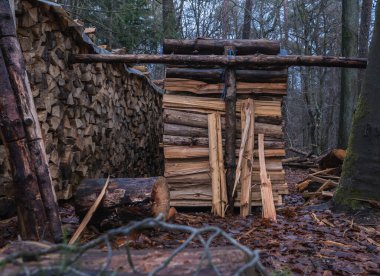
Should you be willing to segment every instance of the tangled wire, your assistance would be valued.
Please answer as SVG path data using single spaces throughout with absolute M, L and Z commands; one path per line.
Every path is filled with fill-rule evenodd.
M 178 254 L 188 247 L 190 243 L 196 239 L 200 241 L 203 246 L 203 252 L 198 266 L 195 275 L 198 275 L 202 268 L 204 261 L 207 260 L 208 264 L 218 276 L 222 274 L 213 262 L 210 250 L 210 246 L 217 237 L 222 237 L 245 254 L 246 258 L 246 262 L 233 275 L 241 275 L 249 269 L 254 269 L 259 273 L 263 275 L 269 275 L 259 260 L 259 250 L 252 250 L 238 242 L 218 227 L 209 226 L 197 229 L 193 227 L 168 223 L 164 221 L 162 214 L 155 218 L 148 218 L 141 221 L 133 222 L 126 226 L 111 230 L 102 235 L 97 238 L 82 245 L 76 245 L 58 244 L 36 252 L 27 251 L 12 253 L 0 260 L 0 272 L 7 264 L 12 264 L 22 268 L 25 275 L 32 275 L 49 274 L 53 272 L 54 275 L 76 275 L 87 276 L 90 275 L 74 267 L 79 261 L 81 256 L 89 250 L 97 247 L 101 245 L 106 245 L 107 249 L 107 258 L 96 275 L 109 274 L 109 269 L 113 255 L 112 252 L 111 240 L 116 237 L 122 235 L 126 236 L 137 230 L 157 228 L 169 231 L 180 231 L 189 233 L 189 237 L 178 247 L 157 267 L 148 273 L 148 275 L 155 275 L 159 272 L 165 269 Z M 61 256 L 65 256 L 64 261 L 56 265 L 52 265 L 48 267 L 30 269 L 23 260 L 35 260 L 42 256 L 46 256 L 57 253 Z M 133 262 L 129 246 L 125 245 L 126 252 L 129 265 L 134 273 L 140 274 L 142 273 L 137 271 Z M 211 233 L 206 240 L 202 235 L 206 233 Z

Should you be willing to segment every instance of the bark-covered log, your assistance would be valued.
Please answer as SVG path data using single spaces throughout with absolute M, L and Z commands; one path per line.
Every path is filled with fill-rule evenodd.
M 224 69 L 205 69 L 183 68 L 166 68 L 166 78 L 179 78 L 196 80 L 203 81 L 209 83 L 220 83 L 224 78 Z M 282 70 L 271 71 L 261 70 L 236 70 L 236 77 L 237 81 L 245 82 L 270 83 L 287 82 L 287 69 Z
M 70 63 L 96 63 L 100 62 L 109 63 L 117 63 L 136 64 L 140 63 L 157 64 L 164 64 L 187 65 L 191 66 L 194 64 L 203 65 L 234 66 L 305 66 L 328 67 L 361 68 L 366 68 L 367 64 L 367 59 L 363 58 L 327 56 L 301 56 L 297 55 L 281 56 L 269 55 L 247 56 L 231 56 L 227 57 L 223 56 L 210 56 L 182 55 L 153 55 L 143 54 L 121 55 L 84 54 L 75 54 L 70 56 Z
M 236 93 L 236 73 L 234 69 L 230 67 L 226 67 L 225 72 L 225 85 L 224 89 L 225 97 L 225 111 L 226 109 L 225 118 L 225 148 L 226 178 L 227 192 L 228 202 L 229 206 L 234 206 L 233 188 L 234 186 L 235 178 L 236 160 L 235 156 L 236 148 L 236 118 L 237 120 L 236 111 L 236 104 L 237 100 Z M 232 46 L 226 46 L 224 49 L 224 54 L 229 56 L 229 52 L 235 52 L 236 48 Z M 233 208 L 230 208 L 228 212 L 233 213 Z
M 90 223 L 105 228 L 120 226 L 132 220 L 136 220 L 158 215 L 162 213 L 166 216 L 170 206 L 169 189 L 165 178 L 161 177 L 153 177 L 151 178 L 123 178 L 111 179 L 104 198 L 99 206 Z M 74 200 L 76 212 L 82 218 L 92 205 L 103 187 L 106 179 L 86 179 L 81 182 L 74 196 Z
M 43 236 L 46 217 L 36 177 L 31 166 L 30 154 L 26 144 L 26 136 L 22 121 L 22 117 L 18 109 L 16 97 L 12 88 L 1 50 L 0 52 L 0 123 L 1 137 L 7 148 L 9 160 L 11 166 L 14 185 L 16 196 L 18 219 L 21 235 L 24 239 L 39 240 Z
M 208 146 L 208 138 L 204 137 L 192 137 L 180 136 L 164 135 L 163 138 L 163 142 L 165 145 L 184 146 Z M 284 141 L 278 140 L 265 140 L 265 148 L 270 149 L 281 149 L 285 148 Z M 241 143 L 240 139 L 236 139 L 236 146 L 239 147 Z
M 280 49 L 280 44 L 278 41 L 260 40 L 249 40 L 237 39 L 233 40 L 215 39 L 207 39 L 200 38 L 193 40 L 184 40 L 166 39 L 164 40 L 163 49 L 164 54 L 188 54 L 207 55 L 211 54 L 218 55 L 223 55 L 225 46 L 231 46 L 235 48 L 238 55 L 243 55 L 264 54 L 275 55 L 279 53 Z
M 53 188 L 45 151 L 44 141 L 42 139 L 42 134 L 27 74 L 23 55 L 20 44 L 17 38 L 16 29 L 13 20 L 13 13 L 7 1 L 3 1 L 0 7 L 1 14 L 0 21 L 1 29 L 5 30 L 1 32 L 0 41 L 0 45 L 3 56 L 2 63 L 5 63 L 8 77 L 21 115 L 28 145 L 28 149 L 25 153 L 29 160 L 32 172 L 35 176 L 38 187 L 35 194 L 30 196 L 37 198 L 41 197 L 45 211 L 47 220 L 40 225 L 41 228 L 48 224 L 46 237 L 50 238 L 52 237 L 54 241 L 58 242 L 62 240 L 62 234 L 61 223 L 58 211 L 58 207 L 54 189 Z M 9 18 L 13 21 L 9 23 Z M 3 26 L 8 22 L 8 26 Z
M 207 128 L 201 127 L 192 127 L 184 125 L 176 124 L 172 124 L 164 123 L 164 134 L 171 136 L 181 136 L 198 138 L 199 137 L 203 137 L 208 138 Z M 273 125 L 267 124 L 256 123 L 255 128 L 265 133 L 267 137 L 278 139 L 282 139 L 283 137 L 282 127 L 278 125 Z M 223 128 L 223 135 L 227 141 L 228 132 L 229 130 L 227 128 Z M 242 133 L 238 132 L 240 133 L 235 134 L 235 137 L 240 138 Z M 241 130 L 235 126 L 236 130 Z M 235 144 L 235 140 L 234 141 Z

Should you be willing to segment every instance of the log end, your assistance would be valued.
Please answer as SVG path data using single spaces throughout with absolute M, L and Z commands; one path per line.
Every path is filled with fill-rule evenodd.
M 165 177 L 158 177 L 158 178 L 153 187 L 151 196 L 152 200 L 152 214 L 153 216 L 157 216 L 161 213 L 163 214 L 165 218 L 167 218 L 170 206 L 170 197 L 169 188 Z

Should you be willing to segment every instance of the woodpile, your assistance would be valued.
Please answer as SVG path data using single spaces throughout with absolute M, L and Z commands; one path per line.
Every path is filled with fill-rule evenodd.
M 167 91 L 163 99 L 163 107 L 164 135 L 163 142 L 165 161 L 165 174 L 170 188 L 171 206 L 193 207 L 212 206 L 212 175 L 216 169 L 211 169 L 209 160 L 212 156 L 210 151 L 208 119 L 209 114 L 217 113 L 221 116 L 222 149 L 225 156 L 226 124 L 226 104 L 221 98 L 224 88 L 224 69 L 201 66 L 167 66 L 164 87 Z M 254 134 L 253 157 L 251 180 L 251 206 L 261 206 L 261 184 L 257 134 L 265 134 L 264 142 L 266 167 L 267 172 L 272 184 L 274 204 L 282 205 L 282 195 L 289 193 L 285 180 L 285 173 L 282 166 L 282 160 L 285 155 L 281 106 L 282 97 L 286 94 L 287 70 L 282 67 L 236 69 L 237 88 L 236 117 L 236 158 L 237 164 L 244 129 L 241 120 L 246 120 L 241 115 L 242 106 L 246 99 L 253 99 L 254 105 Z M 223 47 L 235 42 L 201 39 L 194 41 L 185 41 L 186 48 L 179 42 L 172 40 L 165 40 L 164 47 L 164 54 L 193 54 L 203 55 L 212 53 L 223 54 Z M 244 54 L 253 54 L 258 53 L 277 54 L 279 50 L 279 44 L 275 42 L 256 41 L 247 46 L 241 41 L 237 41 L 236 48 L 239 55 L 239 44 Z M 240 206 L 241 187 L 239 182 L 237 189 L 235 206 Z
M 136 220 L 140 220 L 147 217 L 153 217 L 158 216 L 161 212 L 166 217 L 169 211 L 169 191 L 167 183 L 164 177 L 153 177 L 149 178 L 123 178 L 111 179 L 109 183 L 103 199 L 91 219 L 91 224 L 98 226 L 102 229 L 107 229 L 119 227 L 126 224 L 131 221 Z M 103 188 L 106 179 L 86 179 L 81 182 L 74 196 L 74 201 L 76 213 L 83 219 L 87 212 L 93 205 L 97 196 Z
M 342 149 L 334 149 L 324 154 L 317 158 L 318 168 L 314 168 L 310 169 L 310 174 L 302 181 L 297 184 L 296 187 L 299 192 L 302 192 L 303 197 L 309 202 L 307 203 L 312 203 L 316 200 L 321 199 L 331 199 L 334 195 L 339 183 L 343 162 L 346 155 L 346 151 Z
M 161 156 L 159 145 L 162 135 L 162 97 L 160 89 L 152 85 L 151 81 L 141 74 L 134 73 L 123 65 L 97 64 L 81 64 L 69 65 L 68 58 L 70 53 L 95 53 L 94 45 L 88 44 L 82 38 L 81 27 L 69 18 L 62 8 L 42 2 L 25 0 L 19 2 L 16 13 L 19 14 L 17 34 L 23 53 L 33 96 L 46 147 L 46 151 L 49 167 L 58 198 L 70 198 L 73 189 L 83 178 L 99 178 L 111 173 L 114 177 L 145 177 L 163 174 Z M 4 147 L 1 143 L 0 148 L 0 198 L 13 194 L 10 189 L 11 183 L 10 167 Z

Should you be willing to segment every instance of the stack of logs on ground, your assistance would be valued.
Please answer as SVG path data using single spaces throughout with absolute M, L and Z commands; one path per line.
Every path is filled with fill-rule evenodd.
M 164 139 L 165 173 L 170 189 L 171 205 L 184 207 L 197 206 L 211 206 L 212 200 L 211 184 L 212 180 L 210 169 L 209 154 L 208 114 L 217 113 L 221 114 L 221 121 L 223 152 L 225 148 L 225 103 L 223 99 L 224 89 L 224 68 L 195 66 L 170 66 L 166 67 L 166 77 L 164 81 L 164 87 L 167 92 L 164 96 L 163 102 L 164 112 Z M 285 154 L 282 121 L 281 104 L 287 88 L 287 69 L 283 67 L 259 67 L 249 68 L 236 68 L 237 103 L 236 108 L 237 121 L 236 126 L 236 152 L 237 164 L 242 134 L 241 113 L 243 102 L 247 99 L 254 99 L 254 155 L 252 179 L 252 206 L 262 206 L 260 187 L 260 167 L 258 157 L 258 134 L 264 134 L 265 139 L 264 143 L 266 163 L 266 169 L 272 183 L 274 201 L 276 205 L 282 204 L 282 195 L 287 194 L 288 190 L 281 161 Z M 235 55 L 253 55 L 257 54 L 278 55 L 280 48 L 279 43 L 271 41 L 259 40 L 250 41 L 197 39 L 198 40 L 164 40 L 164 54 L 199 55 L 224 55 L 224 46 L 233 46 L 236 50 L 226 54 Z M 240 183 L 237 188 L 237 198 L 240 198 Z M 235 206 L 239 206 L 241 200 L 236 200 Z

